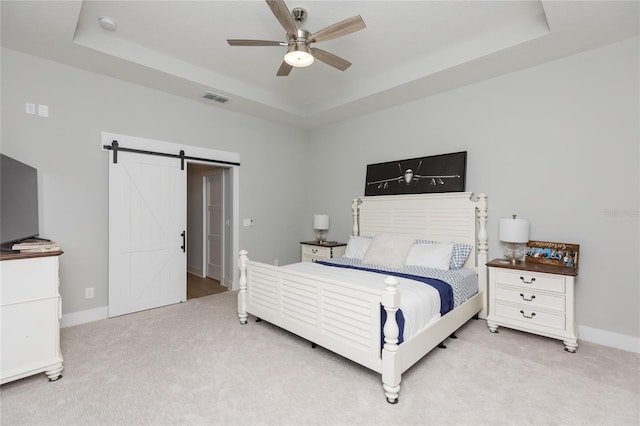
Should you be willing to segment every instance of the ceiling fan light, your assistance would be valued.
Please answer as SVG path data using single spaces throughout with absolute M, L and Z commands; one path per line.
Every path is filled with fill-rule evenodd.
M 296 43 L 290 46 L 289 46 L 287 54 L 286 53 L 284 57 L 284 61 L 288 64 L 294 67 L 306 67 L 312 65 L 314 61 L 314 57 L 310 52 L 310 50 L 307 45 Z

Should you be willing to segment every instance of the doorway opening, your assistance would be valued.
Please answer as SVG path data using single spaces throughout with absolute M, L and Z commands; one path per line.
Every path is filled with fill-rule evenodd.
M 230 272 L 231 265 L 229 261 L 231 254 L 231 204 L 230 169 L 221 166 L 188 162 L 187 168 L 187 300 L 219 293 L 226 291 L 232 286 L 232 278 Z

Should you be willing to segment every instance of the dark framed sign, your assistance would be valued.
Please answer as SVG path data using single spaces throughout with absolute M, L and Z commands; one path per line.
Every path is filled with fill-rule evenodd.
M 467 151 L 381 163 L 367 165 L 365 196 L 428 193 L 455 192 L 463 192 L 465 187 L 466 163 Z
M 574 268 L 578 268 L 579 245 L 559 242 L 535 241 L 529 241 L 527 245 L 526 256 L 526 261 L 528 262 L 549 264 L 557 266 L 562 266 Z

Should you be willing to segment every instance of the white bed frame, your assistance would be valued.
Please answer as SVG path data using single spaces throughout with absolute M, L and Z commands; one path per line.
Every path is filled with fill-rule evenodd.
M 385 290 L 377 290 L 297 272 L 249 260 L 245 250 L 240 251 L 239 264 L 240 272 L 238 310 L 241 324 L 246 324 L 249 313 L 382 374 L 383 387 L 388 403 L 397 403 L 399 394 L 401 374 L 478 313 L 481 318 L 486 318 L 487 296 L 487 196 L 479 193 L 476 201 L 472 201 L 472 193 L 431 194 L 361 197 L 353 200 L 353 235 L 372 236 L 382 232 L 408 234 L 424 239 L 472 244 L 474 249 L 464 266 L 477 270 L 479 293 L 398 346 L 399 331 L 395 313 L 398 309 L 401 295 L 397 288 L 397 280 L 391 276 L 384 278 Z M 384 345 L 382 351 L 380 338 L 381 304 L 388 314 L 384 327 Z

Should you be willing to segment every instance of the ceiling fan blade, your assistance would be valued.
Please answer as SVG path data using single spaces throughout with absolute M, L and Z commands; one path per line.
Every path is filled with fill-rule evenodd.
M 277 76 L 288 76 L 291 71 L 293 67 L 285 62 L 283 61 L 277 72 Z
M 275 41 L 260 40 L 240 39 L 228 39 L 228 44 L 232 46 L 286 46 L 286 43 Z
M 297 36 L 298 29 L 296 25 L 293 17 L 287 6 L 283 0 L 266 0 L 266 1 L 272 12 L 285 30 L 287 34 L 293 36 L 293 37 Z
M 318 42 L 328 40 L 346 35 L 359 30 L 366 28 L 366 25 L 359 14 L 357 15 L 329 26 L 311 35 L 308 42 Z
M 312 53 L 315 58 L 320 60 L 325 63 L 342 71 L 344 71 L 352 65 L 350 62 L 331 53 L 321 49 L 315 48 L 311 48 Z

